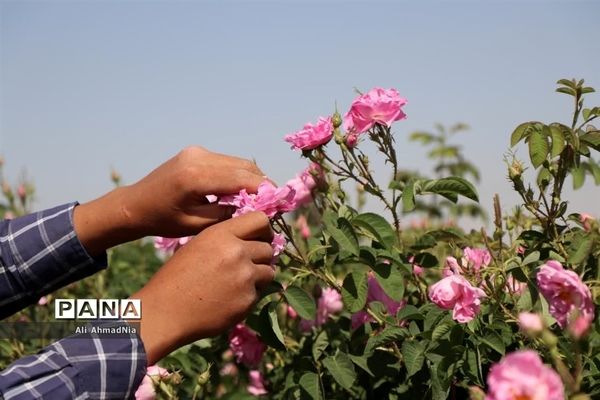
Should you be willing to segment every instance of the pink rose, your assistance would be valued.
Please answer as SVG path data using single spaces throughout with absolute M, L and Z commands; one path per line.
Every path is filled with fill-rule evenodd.
M 287 239 L 286 238 L 283 234 L 279 233 L 275 233 L 273 237 L 273 239 L 271 245 L 273 252 L 273 257 L 272 264 L 275 264 L 277 261 L 279 256 L 283 251 L 287 243 Z
M 594 220 L 594 217 L 589 214 L 585 213 L 581 213 L 579 217 L 580 221 L 581 222 L 583 226 L 585 231 L 590 231 L 591 229 L 591 224 Z
M 48 304 L 48 300 L 46 296 L 41 296 L 43 297 L 39 297 L 41 298 L 39 299 L 37 304 L 41 306 L 44 306 Z
M 513 400 L 517 399 L 546 400 L 564 400 L 565 396 L 563 384 L 558 374 L 551 368 L 545 365 L 536 352 L 529 350 L 520 350 L 507 355 L 498 363 L 492 366 L 487 378 L 489 390 L 485 400 Z
M 511 275 L 509 276 L 508 276 L 504 290 L 506 293 L 519 294 L 520 294 L 526 289 L 527 285 L 526 283 L 518 281 Z
M 459 264 L 456 258 L 450 256 L 446 258 L 445 265 L 442 271 L 442 275 L 443 277 L 447 277 L 455 274 L 460 275 L 463 273 L 462 267 Z
M 345 139 L 345 143 L 347 147 L 351 149 L 357 146 L 359 137 L 359 133 L 355 132 L 351 132 L 346 135 Z
M 479 273 L 480 269 L 489 265 L 491 261 L 491 255 L 487 249 L 473 248 L 467 247 L 463 249 L 463 264 L 469 267 L 474 273 Z
M 568 329 L 569 333 L 576 339 L 578 340 L 585 336 L 590 328 L 592 323 L 592 319 L 588 316 L 580 315 L 573 321 L 569 324 Z
M 257 194 L 249 194 L 244 188 L 236 195 L 223 196 L 217 204 L 222 205 L 233 206 L 237 208 L 232 217 L 234 217 L 254 211 L 263 211 L 270 219 L 278 213 L 288 212 L 293 210 L 295 205 L 293 201 L 295 194 L 295 190 L 289 186 L 277 187 L 273 185 L 270 181 L 266 180 L 259 185 Z
M 538 314 L 526 312 L 521 312 L 518 317 L 518 323 L 520 328 L 525 332 L 533 334 L 541 333 L 545 327 L 541 318 Z
M 254 396 L 266 395 L 268 392 L 265 387 L 266 383 L 260 371 L 256 370 L 251 370 L 249 373 L 249 384 L 247 387 L 248 392 Z
M 453 309 L 453 319 L 461 323 L 465 323 L 471 321 L 480 310 L 481 298 L 485 297 L 485 293 L 479 288 L 473 287 L 465 278 L 460 275 L 451 275 L 441 280 L 429 288 L 429 297 L 432 302 L 441 308 L 446 309 Z
M 381 302 L 386 308 L 389 315 L 395 316 L 399 310 L 406 305 L 406 300 L 396 301 L 387 295 L 371 271 L 368 278 L 368 286 L 367 303 L 374 302 Z M 372 321 L 372 318 L 367 312 L 363 310 L 352 315 L 352 329 L 355 329 L 367 322 Z
M 590 319 L 590 321 L 594 319 L 594 306 L 589 288 L 582 282 L 580 278 L 574 271 L 565 270 L 559 261 L 550 260 L 543 264 L 537 274 L 537 281 L 539 289 L 542 294 L 548 302 L 550 314 L 556 319 L 561 328 L 567 327 L 571 313 L 576 310 L 583 316 Z
M 140 385 L 135 393 L 135 400 L 154 400 L 156 397 L 155 382 L 157 383 L 164 379 L 169 377 L 170 373 L 165 369 L 154 365 L 147 368 L 146 374 L 143 379 Z
M 296 221 L 296 226 L 299 231 L 301 236 L 305 239 L 308 239 L 311 235 L 310 227 L 309 226 L 305 215 L 300 215 Z
M 312 191 L 316 186 L 316 181 L 315 176 L 318 176 L 322 173 L 319 164 L 312 163 L 309 167 L 294 178 L 287 182 L 286 185 L 294 190 L 295 194 L 291 201 L 293 204 L 293 210 L 312 201 Z
M 243 324 L 237 324 L 232 330 L 229 335 L 229 347 L 233 352 L 238 363 L 242 363 L 250 367 L 256 366 L 261 360 L 266 347 L 259 339 L 255 333 Z
M 390 89 L 374 88 L 365 94 L 361 95 L 352 102 L 350 109 L 344 117 L 344 130 L 351 132 L 362 133 L 370 129 L 377 123 L 389 127 L 394 122 L 406 118 L 406 116 L 401 108 L 407 103 L 406 99 L 401 97 L 396 89 Z
M 315 326 L 318 327 L 324 324 L 331 316 L 340 312 L 343 308 L 342 298 L 339 292 L 332 288 L 325 288 L 321 290 L 321 295 L 317 303 L 317 311 L 315 320 L 304 320 L 300 321 L 300 329 L 303 331 L 307 331 L 311 329 Z
M 158 250 L 162 252 L 167 253 L 173 252 L 177 250 L 181 247 L 188 243 L 193 237 L 189 236 L 189 237 L 174 238 L 156 237 L 154 239 L 154 247 Z
M 320 117 L 318 121 L 315 125 L 308 123 L 299 131 L 285 136 L 284 140 L 292 145 L 291 148 L 301 150 L 311 150 L 330 141 L 333 136 L 333 130 L 334 130 L 331 117 L 323 118 L 325 117 Z
M 295 310 L 292 306 L 288 305 L 287 308 L 287 313 L 288 317 L 292 319 L 296 319 L 298 316 L 297 312 Z

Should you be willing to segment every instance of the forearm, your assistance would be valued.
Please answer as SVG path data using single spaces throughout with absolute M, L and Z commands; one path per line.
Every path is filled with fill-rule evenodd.
M 74 211 L 74 228 L 81 243 L 92 256 L 99 254 L 114 246 L 147 236 L 143 225 L 143 216 L 137 215 L 132 204 L 137 200 L 135 192 L 129 187 L 120 187 L 93 201 L 77 206 Z

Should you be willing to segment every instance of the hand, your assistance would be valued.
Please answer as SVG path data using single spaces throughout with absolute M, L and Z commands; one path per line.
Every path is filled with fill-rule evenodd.
M 142 300 L 141 336 L 148 358 L 148 365 L 152 365 L 166 355 L 178 348 L 201 338 L 214 336 L 224 331 L 243 319 L 258 299 L 258 292 L 274 279 L 274 270 L 270 265 L 272 254 L 270 243 L 273 235 L 267 216 L 260 212 L 253 212 L 209 227 L 176 252 L 172 257 L 133 298 Z
M 260 183 L 266 179 L 263 173 L 253 162 L 239 158 L 213 153 L 200 147 L 188 147 L 135 184 L 116 189 L 103 197 L 75 208 L 74 217 L 75 229 L 82 243 L 91 255 L 96 255 L 115 245 L 150 235 L 170 237 L 178 237 L 196 234 L 206 227 L 231 216 L 232 210 L 226 207 L 208 203 L 205 196 L 210 194 L 221 195 L 234 194 L 245 188 L 249 193 L 255 193 Z

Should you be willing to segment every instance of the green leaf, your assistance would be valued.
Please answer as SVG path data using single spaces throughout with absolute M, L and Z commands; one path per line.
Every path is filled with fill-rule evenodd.
M 531 132 L 531 131 L 530 127 L 537 122 L 530 121 L 532 122 L 526 122 L 521 124 L 515 128 L 515 129 L 511 135 L 511 147 L 513 147 L 523 139 L 527 137 Z
M 600 185 L 600 166 L 591 158 L 590 158 L 587 165 L 590 172 L 594 178 L 595 183 L 596 185 Z
M 591 131 L 580 136 L 580 140 L 596 150 L 596 151 L 600 151 L 600 131 Z
M 337 382 L 344 388 L 351 391 L 356 379 L 356 373 L 352 361 L 347 354 L 341 352 L 333 356 L 323 359 L 323 364 Z
M 363 356 L 359 356 L 350 354 L 348 355 L 352 361 L 356 365 L 362 369 L 366 372 L 372 377 L 375 377 L 374 373 L 371 370 L 368 365 L 368 361 L 367 357 Z
M 493 331 L 481 338 L 481 341 L 488 346 L 502 355 L 506 354 L 505 353 L 505 346 L 502 339 L 500 335 Z
M 539 261 L 540 257 L 540 252 L 538 251 L 534 251 L 530 253 L 529 253 L 523 260 L 521 264 L 524 265 L 526 265 Z
M 424 268 L 429 268 L 436 267 L 438 264 L 438 260 L 433 254 L 426 252 L 421 252 L 423 253 L 419 253 L 414 256 L 413 264 L 416 264 Z
M 414 210 L 416 204 L 415 203 L 414 181 L 410 180 L 406 185 L 402 193 L 402 197 L 403 211 L 408 212 Z
M 397 236 L 394 229 L 386 219 L 379 215 L 374 213 L 363 213 L 352 219 L 352 224 L 363 228 L 370 232 L 382 245 L 391 250 L 397 243 Z
M 398 341 L 406 336 L 407 330 L 394 326 L 387 326 L 384 330 L 373 336 L 368 339 L 365 349 L 365 353 L 371 353 L 374 349 L 378 347 L 383 346 L 389 343 Z
M 557 84 L 565 86 L 572 89 L 576 89 L 577 85 L 576 84 L 573 80 L 565 79 L 561 79 L 557 81 Z
M 594 237 L 587 235 L 580 239 L 575 242 L 573 247 L 574 249 L 569 255 L 568 260 L 570 264 L 579 264 L 583 262 L 587 259 L 593 248 L 594 242 Z
M 444 321 L 436 326 L 433 330 L 432 333 L 432 340 L 435 341 L 439 340 L 441 338 L 445 335 L 451 330 L 453 325 L 455 325 L 453 322 L 449 321 Z
M 410 142 L 411 141 L 418 141 L 422 143 L 423 144 L 427 144 L 437 139 L 435 136 L 427 132 L 416 131 L 418 132 L 413 132 L 409 137 Z
M 366 302 L 368 289 L 367 280 L 367 274 L 365 273 L 354 272 L 347 275 L 344 280 L 342 288 L 342 297 L 345 307 L 352 313 L 360 311 L 364 306 Z
M 386 294 L 394 300 L 399 301 L 403 298 L 405 289 L 404 284 L 404 279 L 400 271 L 392 264 L 385 264 L 381 263 L 375 265 L 373 269 L 376 278 Z
M 348 250 L 352 255 L 358 256 L 360 251 L 358 241 L 352 229 L 339 229 L 335 226 L 328 224 L 326 226 L 326 230 L 337 243 L 341 249 Z M 340 222 L 346 220 L 340 219 Z
M 318 334 L 313 343 L 312 348 L 312 354 L 315 361 L 318 361 L 323 352 L 329 345 L 329 338 L 327 334 L 327 331 L 323 330 Z
M 420 320 L 424 319 L 424 317 L 421 313 L 415 306 L 411 305 L 406 305 L 398 311 L 396 318 L 400 321 L 405 320 L 412 320 L 416 319 Z
M 253 314 L 247 317 L 246 322 L 248 326 L 259 334 L 263 342 L 271 347 L 281 350 L 286 350 L 284 339 L 283 335 L 279 326 L 277 314 L 276 310 L 277 302 L 270 302 L 263 307 L 258 315 Z
M 459 177 L 447 177 L 441 179 L 425 181 L 422 186 L 422 193 L 448 194 L 457 194 L 468 198 L 475 201 L 478 201 L 477 191 L 472 184 L 463 178 Z
M 403 358 L 407 371 L 407 377 L 410 377 L 420 371 L 423 365 L 425 358 L 423 344 L 419 342 L 415 341 L 404 341 L 401 351 Z
M 571 169 L 571 173 L 573 181 L 573 189 L 576 190 L 580 188 L 584 184 L 585 180 L 585 174 L 586 170 L 583 165 L 579 165 L 581 166 Z
M 547 139 L 540 131 L 536 130 L 531 133 L 528 139 L 529 149 L 530 158 L 534 167 L 534 168 L 538 168 L 546 159 L 549 152 L 549 148 Z
M 565 87 L 561 87 L 556 89 L 557 92 L 564 93 L 570 95 L 574 97 L 577 95 L 575 90 L 570 88 Z
M 288 286 L 284 293 L 285 298 L 286 298 L 289 305 L 293 307 L 296 312 L 303 318 L 307 320 L 314 320 L 316 315 L 316 306 L 313 297 L 308 294 L 305 290 L 297 286 Z
M 558 156 L 562 152 L 565 147 L 565 138 L 562 131 L 558 127 L 554 126 L 549 127 L 551 137 L 552 139 L 552 143 L 551 156 L 554 157 Z
M 320 387 L 319 379 L 318 375 L 312 372 L 308 372 L 301 376 L 299 383 L 300 387 L 304 394 L 308 396 L 311 400 L 321 400 L 323 399 Z

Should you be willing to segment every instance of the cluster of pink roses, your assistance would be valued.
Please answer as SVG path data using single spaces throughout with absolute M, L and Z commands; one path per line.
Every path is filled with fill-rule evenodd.
M 345 115 L 343 121 L 343 126 L 347 133 L 345 141 L 348 147 L 354 147 L 357 143 L 360 135 L 366 132 L 378 124 L 389 127 L 394 122 L 407 117 L 401 108 L 407 103 L 406 99 L 402 98 L 396 89 L 384 89 L 375 87 L 365 94 L 360 95 L 353 101 L 349 110 Z M 339 126 L 337 121 L 333 121 L 331 117 L 325 118 L 321 116 L 316 124 L 308 123 L 301 130 L 285 136 L 285 141 L 291 144 L 293 149 L 302 150 L 311 150 L 329 142 L 333 136 L 335 128 Z
M 429 298 L 435 304 L 444 309 L 453 310 L 453 319 L 461 323 L 466 323 L 470 321 L 479 313 L 481 304 L 481 299 L 486 297 L 485 292 L 481 289 L 472 285 L 462 274 L 466 274 L 479 279 L 481 269 L 489 265 L 491 261 L 491 256 L 488 250 L 475 248 L 466 247 L 463 251 L 463 256 L 460 263 L 453 257 L 448 257 L 444 268 L 442 274 L 444 278 L 429 288 Z

